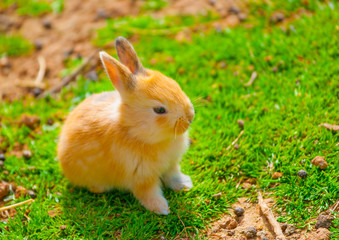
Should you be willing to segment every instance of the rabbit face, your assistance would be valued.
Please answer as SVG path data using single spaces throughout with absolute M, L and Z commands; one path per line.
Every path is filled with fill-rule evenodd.
M 194 117 L 194 111 L 193 106 L 189 99 L 181 89 L 179 85 L 173 80 L 156 71 L 148 70 L 143 74 L 142 74 L 135 79 L 136 83 L 134 89 L 127 94 L 124 95 L 122 107 L 121 106 L 122 119 L 128 119 L 132 121 L 125 122 L 133 135 L 146 142 L 153 143 L 176 137 L 187 131 Z

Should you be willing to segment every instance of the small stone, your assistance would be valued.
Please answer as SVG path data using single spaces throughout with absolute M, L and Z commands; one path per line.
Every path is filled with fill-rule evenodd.
M 5 161 L 6 159 L 4 154 L 2 153 L 0 153 L 0 161 Z
M 38 52 L 39 51 L 42 49 L 42 44 L 39 40 L 35 40 L 34 43 L 35 48 Z
M 36 195 L 34 191 L 32 190 L 28 190 L 28 195 L 29 193 L 30 197 L 34 199 L 35 197 L 36 199 Z
M 320 156 L 316 156 L 311 162 L 313 165 L 317 166 L 321 169 L 326 169 L 328 165 L 326 161 L 325 162 L 325 158 Z
M 96 12 L 97 18 L 98 19 L 106 19 L 110 17 L 108 12 L 104 9 L 103 8 L 99 8 L 99 10 L 98 8 Z
M 28 160 L 29 159 L 32 157 L 32 154 L 30 150 L 24 150 L 23 153 L 23 157 Z
M 236 228 L 238 224 L 236 220 L 232 218 L 227 218 L 225 222 L 221 223 L 220 226 L 222 228 L 227 229 L 229 230 L 234 229 Z
M 0 160 L 0 168 L 3 168 L 4 164 L 4 161 Z
M 64 230 L 68 227 L 65 225 L 61 225 L 60 228 L 60 230 Z
M 220 69 L 224 69 L 228 66 L 227 65 L 225 61 L 221 61 L 219 64 Z
M 283 13 L 279 12 L 275 13 L 274 13 L 270 19 L 270 22 L 274 23 L 278 23 L 283 21 L 285 17 Z
M 307 172 L 304 170 L 300 170 L 297 174 L 299 177 L 303 179 L 307 177 Z
M 264 236 L 265 237 L 267 234 L 267 232 L 263 230 L 259 231 L 258 230 L 257 236 L 261 237 L 262 240 Z
M 240 148 L 238 144 L 235 144 L 234 147 L 237 151 L 239 148 Z
M 243 128 L 244 126 L 244 121 L 242 119 L 238 119 L 240 120 L 237 120 L 237 122 L 240 128 Z
M 288 224 L 284 232 L 287 236 L 289 236 L 293 234 L 294 232 L 295 234 L 296 228 L 293 224 Z
M 272 176 L 273 179 L 277 179 L 283 176 L 284 175 L 280 172 L 274 172 Z
M 248 238 L 253 238 L 257 235 L 257 231 L 255 227 L 251 226 L 249 227 L 247 227 L 244 231 L 244 235 Z
M 98 81 L 99 78 L 97 72 L 94 70 L 91 71 L 86 74 L 86 76 L 87 78 L 92 81 Z
M 235 233 L 235 231 L 233 230 L 227 230 L 226 232 L 228 236 L 233 236 Z
M 234 207 L 234 212 L 238 217 L 243 216 L 244 212 L 244 209 L 240 207 L 236 207 L 235 209 Z
M 50 126 L 54 124 L 54 122 L 52 118 L 48 118 L 47 121 L 47 125 L 51 125 Z
M 230 13 L 235 14 L 239 14 L 240 13 L 240 9 L 236 6 L 231 6 L 228 11 Z
M 34 88 L 33 88 L 32 92 L 35 97 L 37 97 L 44 91 L 40 88 L 36 87 Z
M 247 17 L 248 16 L 244 13 L 240 13 L 239 12 L 238 17 L 240 21 L 244 21 Z
M 322 214 L 318 216 L 317 221 L 315 225 L 315 227 L 316 229 L 321 228 L 325 228 L 327 229 L 331 227 L 333 223 L 334 217 L 331 215 Z
M 50 18 L 46 18 L 44 19 L 43 20 L 43 27 L 46 29 L 51 29 L 52 25 L 51 24 L 51 19 Z
M 63 53 L 63 60 L 67 60 L 74 52 L 73 48 L 67 48 Z
M 210 5 L 214 6 L 216 4 L 216 0 L 210 0 L 209 3 Z

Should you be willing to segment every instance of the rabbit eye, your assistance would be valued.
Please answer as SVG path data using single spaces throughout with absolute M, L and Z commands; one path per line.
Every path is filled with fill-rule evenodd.
M 165 114 L 166 113 L 166 109 L 163 107 L 157 107 L 153 108 L 154 112 L 158 114 Z

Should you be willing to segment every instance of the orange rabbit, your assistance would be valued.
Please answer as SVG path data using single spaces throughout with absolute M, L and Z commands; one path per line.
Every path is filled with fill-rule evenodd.
M 193 187 L 191 178 L 181 172 L 179 163 L 183 154 L 188 150 L 188 129 L 194 117 L 193 105 L 177 83 L 159 72 L 147 69 L 143 67 L 132 45 L 124 38 L 118 37 L 115 42 L 118 55 L 120 62 L 105 52 L 100 52 L 100 58 L 112 83 L 117 91 L 107 92 L 92 95 L 79 104 L 69 115 L 62 129 L 58 146 L 58 158 L 65 175 L 73 184 L 89 188 L 93 192 L 97 193 L 107 191 L 113 188 L 129 189 L 145 208 L 158 214 L 166 215 L 170 212 L 168 204 L 161 191 L 161 180 L 169 187 L 175 190 L 188 189 Z

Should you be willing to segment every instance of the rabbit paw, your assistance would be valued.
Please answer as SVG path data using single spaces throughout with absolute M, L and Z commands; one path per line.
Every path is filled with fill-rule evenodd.
M 187 175 L 181 173 L 179 176 L 177 176 L 170 178 L 171 179 L 164 183 L 173 190 L 175 191 L 179 191 L 185 189 L 183 190 L 188 190 L 192 188 L 193 186 L 191 178 Z
M 150 211 L 154 212 L 157 214 L 164 215 L 168 215 L 170 212 L 169 207 L 167 201 L 164 197 L 160 196 L 153 196 L 152 198 L 142 201 L 141 202 L 141 203 L 144 207 Z

